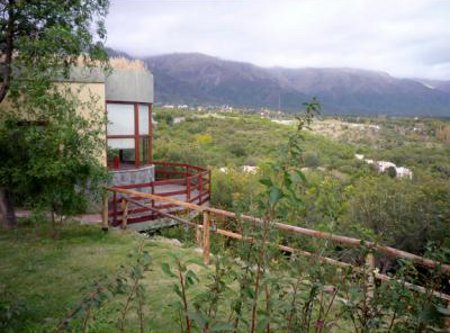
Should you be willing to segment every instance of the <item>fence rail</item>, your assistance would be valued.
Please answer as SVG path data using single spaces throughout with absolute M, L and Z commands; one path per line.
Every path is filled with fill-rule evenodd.
M 158 195 L 140 192 L 128 189 L 114 187 L 106 189 L 114 194 L 119 193 L 123 195 L 122 202 L 124 206 L 132 205 L 142 208 L 147 207 L 160 216 L 164 216 L 189 226 L 195 228 L 198 242 L 203 248 L 204 263 L 208 264 L 210 255 L 210 232 L 222 235 L 229 238 L 253 242 L 258 240 L 251 239 L 233 231 L 218 228 L 214 223 L 214 217 L 218 216 L 224 218 L 240 219 L 251 223 L 260 224 L 264 223 L 262 219 L 256 217 L 245 215 L 238 215 L 232 212 L 211 207 L 201 206 L 191 202 L 187 202 L 169 197 L 165 197 Z M 399 258 L 411 261 L 415 264 L 430 269 L 439 269 L 447 276 L 450 272 L 450 265 L 426 258 L 397 249 L 372 242 L 368 242 L 358 239 L 280 223 L 274 223 L 273 226 L 278 230 L 292 234 L 308 236 L 313 238 L 329 240 L 341 244 L 353 247 L 360 247 L 365 246 L 369 251 L 364 261 L 374 273 L 374 278 L 381 281 L 392 281 L 392 278 L 376 271 L 376 266 L 374 258 L 374 254 L 383 254 L 393 258 Z M 150 207 L 146 204 L 136 200 L 136 198 L 142 198 L 149 199 L 153 202 L 167 202 L 171 205 L 182 207 L 185 210 L 193 210 L 203 214 L 203 224 L 198 224 L 177 216 L 170 212 L 161 211 L 157 205 Z M 278 244 L 280 250 L 305 256 L 314 256 L 318 261 L 329 264 L 342 267 L 352 267 L 357 271 L 362 268 L 356 267 L 349 263 L 331 258 L 319 256 L 313 253 L 290 247 L 290 246 Z M 432 291 L 432 295 L 445 301 L 450 303 L 450 296 L 440 291 Z M 405 287 L 423 293 L 427 292 L 427 288 L 406 282 Z M 122 221 L 126 221 L 128 208 L 122 210 L 123 217 Z
M 127 224 L 146 222 L 155 220 L 162 217 L 161 211 L 173 213 L 182 209 L 180 205 L 167 201 L 163 205 L 161 200 L 156 200 L 140 195 L 143 193 L 156 195 L 162 197 L 177 197 L 181 199 L 180 202 L 186 202 L 194 204 L 201 205 L 209 201 L 211 193 L 211 174 L 210 170 L 189 164 L 158 161 L 153 162 L 155 169 L 155 180 L 151 182 L 116 186 L 115 189 L 129 190 L 133 191 L 137 194 L 131 196 L 133 200 L 139 201 L 143 204 L 141 207 L 128 209 L 127 214 L 128 217 Z M 121 205 L 123 196 L 123 192 L 115 191 L 109 203 L 110 209 L 108 213 L 110 224 L 114 226 L 123 225 L 123 214 L 125 206 Z

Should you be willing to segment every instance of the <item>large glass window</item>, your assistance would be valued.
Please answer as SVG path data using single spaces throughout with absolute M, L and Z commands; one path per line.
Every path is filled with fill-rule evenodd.
M 139 135 L 148 135 L 149 133 L 149 106 L 140 104 L 139 107 Z
M 107 106 L 108 130 L 108 135 L 134 135 L 135 133 L 134 129 L 135 125 L 134 118 L 134 104 L 118 104 L 108 103 Z
M 108 153 L 108 157 L 109 165 L 114 168 L 119 168 L 124 164 L 132 164 L 136 167 L 149 163 L 151 160 L 151 145 L 150 128 L 151 106 L 147 104 L 130 103 L 130 104 L 108 102 L 107 105 L 107 115 L 108 123 L 107 127 Z M 136 104 L 137 110 L 134 109 Z
M 120 138 L 116 139 L 110 138 L 108 140 L 108 147 L 112 149 L 134 149 L 135 147 L 135 139 L 133 138 Z

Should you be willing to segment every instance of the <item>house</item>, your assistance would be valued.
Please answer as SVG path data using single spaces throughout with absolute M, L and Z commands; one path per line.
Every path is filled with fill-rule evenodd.
M 113 176 L 112 181 L 113 186 L 165 196 L 200 205 L 208 204 L 211 190 L 211 174 L 209 170 L 197 166 L 184 163 L 173 163 L 153 160 L 153 120 L 152 116 L 154 96 L 153 74 L 146 69 L 142 63 L 130 62 L 119 68 L 115 64 L 115 60 L 110 60 L 113 70 L 111 74 L 105 78 L 105 101 L 108 124 L 106 129 L 107 155 L 108 166 Z M 162 215 L 157 212 L 170 213 L 179 211 L 180 207 L 163 202 L 145 201 L 141 199 L 141 206 L 128 210 L 127 223 L 137 229 L 144 229 L 152 226 L 153 222 L 161 219 Z M 110 223 L 115 226 L 121 223 L 122 211 L 118 203 L 121 198 L 115 195 L 110 202 Z M 152 209 L 145 209 L 142 205 L 151 205 Z
M 242 168 L 243 172 L 252 174 L 256 174 L 259 170 L 259 168 L 257 166 L 245 165 Z
M 56 78 L 54 82 L 57 88 L 61 87 L 62 91 L 71 91 L 79 100 L 77 112 L 87 118 L 97 113 L 106 115 L 107 122 L 100 134 L 105 143 L 104 152 L 97 157 L 111 172 L 110 186 L 136 190 L 168 197 L 199 205 L 205 205 L 209 203 L 211 184 L 210 171 L 201 167 L 184 163 L 173 163 L 153 160 L 153 121 L 154 85 L 152 73 L 146 69 L 142 62 L 121 58 L 109 60 L 113 71 L 106 74 L 98 68 L 90 69 L 81 65 L 72 67 L 69 78 Z M 128 209 L 127 224 L 141 230 L 148 228 L 160 221 L 163 213 L 180 212 L 179 206 L 147 199 Z M 124 196 L 114 193 L 109 200 L 109 223 L 114 226 L 119 225 L 122 221 L 122 208 L 120 204 Z
M 413 175 L 413 173 L 410 169 L 403 167 L 397 167 L 396 170 L 396 177 L 401 178 L 407 178 L 412 179 Z
M 387 161 L 375 161 L 371 159 L 364 159 L 364 155 L 361 155 L 355 154 L 355 158 L 359 160 L 364 160 L 367 164 L 374 165 L 378 172 L 382 173 L 386 172 L 389 168 L 394 168 L 395 170 L 395 177 L 398 178 L 407 178 L 412 179 L 413 175 L 413 171 L 405 167 L 397 167 L 394 163 Z
M 385 172 L 387 169 L 392 168 L 390 167 L 396 168 L 396 165 L 394 163 L 386 161 L 376 161 L 375 163 L 377 170 L 381 173 Z

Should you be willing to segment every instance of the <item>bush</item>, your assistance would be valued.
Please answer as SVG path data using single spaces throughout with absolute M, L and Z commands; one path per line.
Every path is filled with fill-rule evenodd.
M 304 162 L 305 166 L 308 167 L 314 168 L 319 166 L 320 164 L 320 162 L 318 154 L 315 152 L 307 151 L 309 152 L 305 152 L 302 157 Z

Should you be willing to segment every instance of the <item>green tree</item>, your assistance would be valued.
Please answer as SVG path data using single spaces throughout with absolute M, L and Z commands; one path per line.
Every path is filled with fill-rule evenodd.
M 343 217 L 342 222 L 346 224 L 344 231 L 349 231 L 355 226 L 361 226 L 371 230 L 382 239 L 383 243 L 407 251 L 419 254 L 424 254 L 428 241 L 432 241 L 437 245 L 443 248 L 448 247 L 449 236 L 448 227 L 448 218 L 450 211 L 448 203 L 450 199 L 450 183 L 433 180 L 417 184 L 408 180 L 394 179 L 387 177 L 366 177 L 359 180 L 355 183 L 353 196 L 349 201 L 348 215 Z
M 9 0 L 0 2 L 0 118 L 2 149 L 0 156 L 4 162 L 0 167 L 0 223 L 7 226 L 15 223 L 11 194 L 20 195 L 25 188 L 30 194 L 29 199 L 33 198 L 46 201 L 53 211 L 66 207 L 71 200 L 76 201 L 73 195 L 81 192 L 83 180 L 87 178 L 94 179 L 100 165 L 91 156 L 99 148 L 98 135 L 94 138 L 88 138 L 97 132 L 101 124 L 98 118 L 84 119 L 76 114 L 75 110 L 78 102 L 71 91 L 57 90 L 53 83 L 56 78 L 69 78 L 71 67 L 81 62 L 84 67 L 100 66 L 107 58 L 102 43 L 106 35 L 104 21 L 109 5 L 109 0 L 42 0 L 38 1 L 24 0 Z M 47 187 L 44 192 L 37 190 L 37 182 L 44 182 L 39 185 Z M 5 98 L 8 94 L 11 104 L 6 108 Z M 20 121 L 27 118 L 26 123 Z

